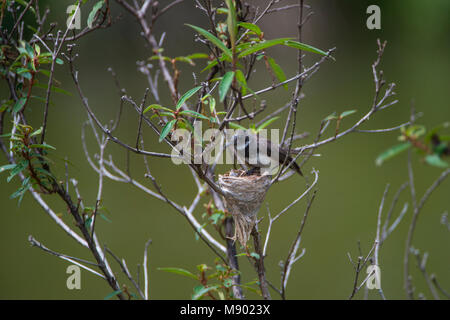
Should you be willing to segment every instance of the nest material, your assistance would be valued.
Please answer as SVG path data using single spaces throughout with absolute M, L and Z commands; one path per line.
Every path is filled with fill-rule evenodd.
M 266 193 L 270 186 L 271 176 L 266 175 L 262 176 L 254 175 L 246 176 L 244 171 L 240 170 L 233 170 L 223 175 L 219 175 L 219 185 L 225 192 L 226 196 L 224 196 L 226 209 L 231 213 L 234 219 L 235 227 L 235 233 L 234 240 L 238 240 L 244 247 L 250 236 L 251 231 L 255 225 L 257 218 L 257 214 L 264 199 Z

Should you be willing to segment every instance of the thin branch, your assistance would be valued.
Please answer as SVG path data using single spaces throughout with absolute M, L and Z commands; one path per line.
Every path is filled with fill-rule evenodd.
M 297 261 L 304 255 L 304 250 L 297 258 L 297 252 L 299 248 L 301 240 L 302 233 L 304 229 L 305 224 L 309 214 L 311 206 L 315 198 L 317 190 L 315 190 L 312 195 L 307 204 L 306 209 L 300 224 L 300 227 L 294 240 L 292 243 L 286 259 L 284 263 L 284 268 L 282 273 L 281 282 L 281 296 L 283 300 L 286 299 L 286 290 L 289 277 L 292 267 L 296 261 Z
M 78 261 L 89 264 L 93 265 L 98 266 L 97 264 L 81 259 L 65 255 L 54 251 L 49 249 L 41 243 L 35 239 L 31 234 L 28 238 L 28 240 L 32 246 L 35 246 L 50 254 L 54 255 L 62 259 L 70 262 L 96 275 L 106 280 L 105 276 L 90 268 L 85 266 L 79 262 Z
M 136 289 L 142 299 L 145 299 L 145 297 L 141 289 L 130 273 L 126 265 L 126 263 L 124 259 L 120 260 L 110 249 L 105 246 L 105 250 L 110 254 L 119 265 L 123 272 L 127 277 Z
M 149 293 L 148 278 L 149 280 L 148 273 L 148 262 L 147 264 L 148 256 L 148 248 L 152 241 L 150 238 L 146 243 L 145 245 L 143 262 L 144 274 L 144 283 L 145 288 L 144 290 L 145 298 L 147 301 L 149 297 Z
M 417 205 L 416 195 L 414 187 L 414 179 L 411 160 L 411 153 L 409 154 L 408 167 L 409 175 L 410 179 L 409 183 L 411 188 L 411 194 L 413 205 L 413 216 L 410 224 L 406 242 L 404 258 L 404 266 L 405 288 L 407 295 L 410 300 L 414 298 L 412 287 L 412 283 L 411 278 L 409 271 L 409 256 L 411 251 L 413 235 L 416 227 L 418 218 L 421 210 L 428 199 L 433 192 L 445 179 L 450 173 L 450 169 L 444 170 L 441 174 L 426 191 L 418 204 Z

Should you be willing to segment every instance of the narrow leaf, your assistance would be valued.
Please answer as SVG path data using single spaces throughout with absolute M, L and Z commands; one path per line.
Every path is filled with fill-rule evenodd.
M 275 75 L 280 83 L 281 83 L 287 80 L 287 78 L 283 70 L 282 69 L 276 62 L 273 58 L 269 57 L 268 60 L 268 62 L 273 71 L 274 71 Z M 285 84 L 282 86 L 287 90 L 288 90 L 288 86 L 289 85 Z
M 23 160 L 18 164 L 11 170 L 10 174 L 7 179 L 8 184 L 12 179 L 16 175 L 25 169 L 28 165 L 28 160 Z
M 247 49 L 241 52 L 238 57 L 241 58 L 247 56 L 251 54 L 265 49 L 276 45 L 285 44 L 288 40 L 289 42 L 290 38 L 278 38 L 280 39 L 276 39 L 264 41 L 254 45 Z
M 324 117 L 323 121 L 328 121 L 333 120 L 339 118 L 336 116 L 336 112 L 333 112 L 333 113 L 329 115 L 325 118 Z
M 235 73 L 232 71 L 228 71 L 223 77 L 220 83 L 219 84 L 219 92 L 220 102 L 222 102 L 225 98 L 231 86 L 234 76 Z
M 207 120 L 209 121 L 209 118 L 199 113 L 192 110 L 185 110 L 179 113 L 185 115 L 187 115 L 196 118 Z
M 120 290 L 117 290 L 111 293 L 104 297 L 104 300 L 108 300 L 117 295 L 118 295 L 122 293 L 122 292 L 121 288 Z
M 186 25 L 194 29 L 208 40 L 217 47 L 223 51 L 225 55 L 227 55 L 231 60 L 232 58 L 232 54 L 231 50 L 224 45 L 224 43 L 212 34 L 204 29 L 193 25 L 187 24 Z
M 5 171 L 13 169 L 15 166 L 16 168 L 16 164 L 8 164 L 6 165 L 0 166 L 0 173 L 1 173 Z
M 243 130 L 247 130 L 248 129 L 236 123 L 231 122 L 227 124 L 230 126 L 228 127 L 232 127 L 231 128 L 239 130 L 239 129 Z
M 161 268 L 157 268 L 157 270 L 173 273 L 185 276 L 191 278 L 195 280 L 198 280 L 198 277 L 192 273 L 186 270 L 181 268 L 167 267 L 163 267 Z
M 162 106 L 158 104 L 153 104 L 149 106 L 145 109 L 144 108 L 143 114 L 144 114 L 151 110 L 152 109 L 156 109 L 165 110 L 171 112 L 172 112 L 174 111 L 170 109 Z
M 258 253 L 254 252 L 253 251 L 250 255 L 256 259 L 260 259 L 260 255 Z
M 49 149 L 56 150 L 56 148 L 50 145 L 43 143 L 45 144 L 32 144 L 31 143 L 30 148 L 34 148 Z
M 202 53 L 196 53 L 186 56 L 186 58 L 191 59 L 207 59 L 209 58 L 208 54 Z
M 198 91 L 203 87 L 199 86 L 188 91 L 184 94 L 181 97 L 177 103 L 176 108 L 176 110 L 180 109 L 185 102 L 187 100 L 191 97 Z
M 168 134 L 174 125 L 176 123 L 177 119 L 173 119 L 164 126 L 162 130 L 160 135 L 159 142 L 163 141 L 163 140 Z
M 38 135 L 42 133 L 43 127 L 40 127 L 39 129 L 33 132 L 30 136 L 31 137 L 37 136 Z
M 26 101 L 26 97 L 21 97 L 15 104 L 13 108 L 13 112 L 16 113 L 21 111 Z
M 350 110 L 342 112 L 340 116 L 338 117 L 342 119 L 343 118 L 347 116 L 357 112 L 357 110 Z
M 299 50 L 307 51 L 311 52 L 325 56 L 328 54 L 324 51 L 309 45 L 295 41 L 291 40 L 289 40 L 284 43 L 283 44 L 290 47 L 295 48 Z
M 231 42 L 233 46 L 234 46 L 236 42 L 237 28 L 237 17 L 236 10 L 234 5 L 233 0 L 226 0 L 226 4 L 227 4 L 229 10 L 228 11 L 227 22 L 228 30 L 230 37 Z
M 425 161 L 430 165 L 437 167 L 444 168 L 446 168 L 450 165 L 448 163 L 444 161 L 436 154 L 431 154 L 433 155 L 428 155 L 425 157 Z
M 239 26 L 249 30 L 252 31 L 259 36 L 261 35 L 261 29 L 256 25 L 251 23 L 243 22 L 239 22 L 238 25 Z
M 209 287 L 204 287 L 193 294 L 192 299 L 193 300 L 198 300 L 204 296 L 207 293 L 212 290 L 216 290 L 217 288 L 217 286 L 213 286 Z
M 259 131 L 265 128 L 275 121 L 280 117 L 277 116 L 272 118 L 271 118 L 266 121 L 260 125 L 257 129 L 257 131 Z
M 236 80 L 238 81 L 242 88 L 241 89 L 242 95 L 245 95 L 248 88 L 247 83 L 245 76 L 241 70 L 239 69 L 237 70 L 236 71 Z
M 213 113 L 215 111 L 216 101 L 213 97 L 211 97 L 209 98 L 210 106 L 210 112 Z
M 410 142 L 406 142 L 398 145 L 396 145 L 385 151 L 377 157 L 376 161 L 376 165 L 378 166 L 382 165 L 382 163 L 389 159 L 390 159 L 402 152 L 405 151 L 411 147 L 411 143 Z
M 97 13 L 100 10 L 104 3 L 104 0 L 100 0 L 94 5 L 89 15 L 87 20 L 87 24 L 89 28 L 92 28 L 92 24 Z

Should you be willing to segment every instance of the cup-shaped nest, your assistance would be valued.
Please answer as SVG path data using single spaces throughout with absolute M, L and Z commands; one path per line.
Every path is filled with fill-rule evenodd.
M 233 216 L 235 224 L 235 238 L 245 247 L 257 219 L 257 214 L 264 199 L 266 193 L 270 186 L 271 176 L 265 175 L 261 176 L 257 175 L 251 175 L 247 176 L 243 170 L 233 170 L 223 175 L 219 175 L 219 185 L 225 193 L 225 207 Z

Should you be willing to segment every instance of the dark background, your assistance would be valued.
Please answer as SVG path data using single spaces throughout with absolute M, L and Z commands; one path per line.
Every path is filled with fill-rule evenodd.
M 369 129 L 393 127 L 408 120 L 413 99 L 417 110 L 425 114 L 418 123 L 431 127 L 448 120 L 450 115 L 448 104 L 450 98 L 448 75 L 450 69 L 449 16 L 450 3 L 446 0 L 422 1 L 339 1 L 321 0 L 312 2 L 314 14 L 304 29 L 304 42 L 323 49 L 336 47 L 336 62 L 326 62 L 304 87 L 305 98 L 300 104 L 297 121 L 298 131 L 316 132 L 321 120 L 334 111 L 357 109 L 358 113 L 345 119 L 342 127 L 347 127 L 368 111 L 373 99 L 372 63 L 376 56 L 376 38 L 389 41 L 381 65 L 387 80 L 397 83 L 398 105 L 376 114 L 363 128 Z M 320 171 L 318 193 L 302 237 L 302 247 L 306 248 L 306 254 L 294 267 L 288 286 L 288 297 L 298 299 L 346 299 L 351 292 L 354 274 L 346 252 L 356 258 L 358 239 L 365 253 L 371 248 L 375 237 L 378 208 L 386 183 L 391 183 L 390 201 L 394 192 L 407 178 L 406 153 L 379 167 L 374 166 L 377 155 L 397 142 L 398 131 L 384 134 L 354 133 L 317 150 L 323 156 L 313 158 L 302 171 L 309 173 L 313 167 Z M 153 241 L 149 253 L 150 299 L 189 299 L 195 282 L 190 279 L 156 270 L 157 267 L 181 267 L 195 272 L 197 264 L 213 265 L 214 257 L 202 242 L 196 240 L 192 229 L 174 209 L 128 185 L 118 183 L 105 179 L 103 202 L 113 223 L 99 220 L 96 227 L 100 240 L 126 261 L 133 273 L 142 261 L 144 244 L 150 237 Z M 89 252 L 66 236 L 27 194 L 19 208 L 9 196 L 18 186 L 18 180 L 7 184 L 5 174 L 0 179 L 0 299 L 101 299 L 111 292 L 105 281 L 82 270 L 82 290 L 66 289 L 66 262 L 30 246 L 26 238 L 31 234 L 51 249 L 70 255 L 91 259 Z M 139 102 L 147 85 L 145 77 L 137 71 L 136 61 L 149 58 L 149 49 L 139 35 L 140 29 L 131 16 L 113 3 L 112 10 L 114 16 L 122 13 L 123 18 L 108 29 L 94 32 L 79 41 L 77 65 L 82 86 L 91 106 L 104 122 L 114 118 L 119 104 L 119 97 L 107 68 L 112 66 L 130 96 Z M 81 124 L 88 119 L 65 66 L 58 66 L 56 77 L 73 96 L 53 95 L 46 142 L 58 148 L 54 154 L 63 159 L 66 155 L 74 165 L 69 168 L 70 176 L 77 179 L 85 204 L 94 206 L 97 189 L 97 177 L 85 159 L 80 140 Z M 435 273 L 445 289 L 450 287 L 449 231 L 440 223 L 441 214 L 448 209 L 449 185 L 447 181 L 435 192 L 421 214 L 413 242 L 414 247 L 429 252 L 428 270 Z M 164 54 L 171 57 L 206 51 L 204 47 L 194 42 L 193 32 L 184 23 L 207 27 L 207 21 L 194 6 L 193 1 L 185 1 L 160 18 L 154 31 L 157 37 L 165 30 Z M 383 288 L 387 298 L 401 299 L 406 297 L 403 288 L 403 259 L 407 230 L 413 212 L 409 210 L 404 220 L 381 248 L 380 255 Z M 305 207 L 303 203 L 295 206 L 274 225 L 266 261 L 267 276 L 275 285 L 279 285 L 279 261 L 286 258 L 289 245 L 294 238 Z M 188 205 L 196 191 L 190 172 L 186 168 L 168 165 L 167 160 L 151 159 L 151 170 L 169 196 L 179 203 Z M 274 215 L 304 191 L 305 181 L 298 176 L 271 188 L 266 200 Z M 263 18 L 259 24 L 268 38 L 296 36 L 296 12 L 279 12 Z M 440 173 L 440 169 L 428 166 L 415 156 L 416 189 L 419 197 Z M 287 48 L 274 48 L 269 50 L 290 77 L 296 71 L 296 50 Z M 137 115 L 127 106 L 117 135 L 132 144 L 136 133 Z M 381 7 L 382 30 L 366 29 L 366 7 L 376 3 Z M 52 10 L 48 21 L 57 20 L 62 29 L 66 19 L 66 7 L 73 1 L 47 1 Z M 281 90 L 264 95 L 272 111 L 287 102 L 291 93 Z M 180 86 L 183 92 L 192 87 L 192 72 L 198 72 L 203 62 L 196 67 L 184 66 Z M 271 83 L 270 77 L 262 67 L 249 86 L 255 90 Z M 37 127 L 42 122 L 43 104 L 35 101 L 31 106 L 30 122 Z M 413 264 L 411 268 L 417 292 L 431 296 L 419 271 Z M 132 175 L 152 187 L 143 177 L 144 167 L 140 157 L 132 156 Z M 170 151 L 158 142 L 150 130 L 145 130 L 146 149 Z M 255 280 L 256 275 L 246 259 L 240 259 L 244 282 Z M 110 143 L 107 152 L 112 154 L 117 163 L 123 165 L 126 157 L 123 150 Z M 64 207 L 52 197 L 44 198 L 72 225 Z M 94 2 L 90 1 L 82 9 L 82 28 Z M 267 227 L 267 213 L 264 205 L 259 214 L 265 216 L 261 228 L 264 235 Z M 404 202 L 410 199 L 405 191 L 394 214 L 398 214 Z M 56 160 L 56 171 L 64 177 L 64 162 Z M 307 53 L 306 64 L 312 63 L 318 57 Z M 89 135 L 91 153 L 95 153 L 94 137 Z M 166 90 L 160 90 L 164 102 L 170 104 Z M 204 210 L 199 205 L 195 215 L 200 218 Z M 283 121 L 279 120 L 270 127 L 281 127 Z M 113 269 L 119 272 L 118 266 L 110 259 Z M 375 292 L 370 292 L 369 298 L 378 298 Z M 268 1 L 257 1 L 264 6 Z M 333 134 L 331 129 L 325 136 Z

